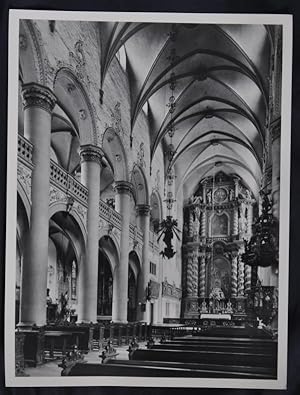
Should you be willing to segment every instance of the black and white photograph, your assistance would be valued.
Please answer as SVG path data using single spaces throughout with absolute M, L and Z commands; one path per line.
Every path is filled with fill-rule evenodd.
M 10 15 L 8 113 L 6 280 L 6 332 L 5 345 L 6 385 L 11 386 L 162 386 L 284 389 L 286 385 L 289 227 L 291 80 L 291 17 L 286 15 L 94 13 L 11 10 Z

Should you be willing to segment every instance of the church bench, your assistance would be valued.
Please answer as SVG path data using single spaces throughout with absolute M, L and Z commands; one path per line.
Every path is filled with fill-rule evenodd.
M 272 355 L 276 355 L 276 348 L 273 349 L 268 347 L 264 347 L 264 345 L 255 346 L 251 345 L 240 345 L 236 346 L 229 344 L 193 344 L 186 344 L 155 344 L 149 347 L 152 349 L 159 350 L 173 349 L 171 350 L 202 351 L 211 351 L 244 352 L 256 354 Z
M 113 361 L 108 364 L 76 363 L 68 372 L 68 376 L 122 376 L 155 377 L 211 377 L 215 378 L 219 377 L 234 378 L 250 378 L 271 379 L 275 377 L 272 374 L 251 372 L 230 372 L 222 370 L 213 369 L 203 369 L 195 368 L 191 369 L 186 366 L 175 366 L 171 364 L 158 365 L 141 362 L 141 365 L 131 364 L 135 361 Z
M 268 367 L 233 365 L 210 364 L 192 363 L 169 362 L 161 361 L 155 361 L 121 360 L 115 360 L 108 363 L 111 364 L 116 365 L 120 364 L 124 365 L 147 366 L 166 367 L 172 369 L 178 368 L 182 368 L 191 370 L 221 372 L 224 374 L 232 374 L 241 376 L 246 375 L 251 375 L 252 379 L 254 375 L 269 378 L 274 378 L 276 375 L 276 369 Z
M 258 328 L 248 327 L 210 327 L 205 330 L 197 332 L 193 332 L 195 336 L 199 336 L 201 333 L 201 336 L 212 336 L 233 337 L 250 338 L 271 339 L 272 337 L 270 334 L 263 330 Z
M 166 340 L 166 341 L 173 342 L 191 342 L 189 343 L 205 342 L 212 341 L 217 342 L 221 342 L 225 341 L 228 342 L 230 341 L 238 343 L 247 343 L 251 344 L 256 343 L 273 344 L 277 342 L 276 341 L 272 339 L 247 338 L 237 337 L 224 337 L 220 336 L 216 337 L 212 336 L 203 336 L 198 336 L 175 337 L 174 338 L 170 340 Z
M 209 351 L 196 351 L 174 350 L 170 349 L 164 350 L 154 350 L 156 349 L 142 350 L 139 349 L 134 351 L 131 357 L 134 360 L 141 360 L 160 361 L 190 363 L 206 363 L 225 364 L 238 365 L 240 364 L 248 366 L 260 366 L 273 367 L 277 364 L 276 358 L 270 355 L 249 353 L 245 352 L 235 352 Z

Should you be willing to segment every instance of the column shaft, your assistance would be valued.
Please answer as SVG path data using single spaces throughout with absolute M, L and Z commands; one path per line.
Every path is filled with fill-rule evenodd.
M 201 237 L 205 237 L 206 235 L 206 212 L 204 209 L 201 214 Z
M 186 289 L 186 293 L 188 297 L 194 296 L 193 295 L 193 258 L 192 251 L 188 251 L 187 254 L 187 276 L 186 285 L 187 283 Z
M 120 261 L 114 271 L 113 295 L 112 310 L 112 322 L 127 323 L 127 311 L 128 289 L 128 275 L 129 253 L 129 236 L 130 214 L 130 198 L 132 191 L 132 184 L 124 181 L 117 182 L 115 187 L 116 191 L 116 206 L 118 204 L 119 211 L 122 215 L 122 219 L 121 228 L 122 226 L 120 245 Z
M 142 264 L 141 271 L 138 278 L 138 291 L 139 313 L 138 321 L 146 321 L 147 311 L 142 311 L 141 307 L 146 301 L 146 290 L 148 282 L 149 266 L 149 241 L 150 219 L 150 205 L 138 205 L 137 208 L 137 225 L 143 232 L 143 241 L 142 260 Z
M 46 323 L 46 301 L 48 258 L 49 216 L 49 195 L 50 153 L 51 117 L 51 113 L 55 103 L 55 97 L 49 89 L 34 83 L 23 85 L 23 92 L 24 116 L 24 135 L 33 143 L 33 155 L 32 160 L 34 165 L 31 178 L 31 196 L 32 206 L 30 218 L 30 227 L 24 251 L 24 258 L 22 268 L 22 275 L 20 319 L 19 326 L 30 326 L 34 324 L 41 326 Z
M 238 207 L 234 207 L 233 218 L 233 235 L 238 235 L 239 231 L 239 228 L 238 224 L 239 226 L 238 211 Z
M 232 258 L 232 263 L 231 280 L 231 296 L 233 297 L 237 297 L 237 257 L 235 254 Z
M 200 262 L 200 298 L 205 298 L 205 285 L 206 267 L 206 262 L 205 255 L 201 255 Z
M 194 251 L 193 254 L 193 296 L 196 297 L 198 296 L 198 256 L 197 251 Z
M 247 218 L 247 232 L 250 237 L 252 234 L 253 215 L 253 208 L 252 204 L 250 204 L 248 205 Z
M 245 277 L 245 291 L 246 293 L 250 291 L 251 289 L 251 266 L 249 265 L 245 265 L 245 275 L 244 273 Z
M 238 258 L 238 296 L 244 296 L 244 262 L 242 261 L 240 255 Z
M 86 186 L 88 190 L 87 232 L 87 239 L 85 255 L 85 260 L 81 268 L 79 275 L 80 283 L 79 287 L 78 320 L 80 322 L 93 323 L 97 322 L 97 303 L 98 281 L 98 266 L 99 262 L 98 258 L 99 250 L 98 230 L 99 216 L 100 183 L 101 163 L 102 154 L 99 147 L 91 145 L 85 145 L 81 147 L 81 183 Z
M 193 212 L 192 208 L 189 208 L 189 236 L 192 237 L 193 237 L 193 232 L 194 228 L 193 221 Z

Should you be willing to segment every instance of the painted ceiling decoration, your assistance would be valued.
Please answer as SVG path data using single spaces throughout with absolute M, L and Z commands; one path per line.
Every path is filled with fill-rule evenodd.
M 237 172 L 257 198 L 259 190 L 262 172 L 265 132 L 268 116 L 270 61 L 273 53 L 272 26 L 252 25 L 161 24 L 157 23 L 123 23 L 101 23 L 102 49 L 104 53 L 102 60 L 102 84 L 113 58 L 122 47 L 125 51 L 127 59 L 127 72 L 131 89 L 131 133 L 134 140 L 135 126 L 137 119 L 147 104 L 150 128 L 151 160 L 153 160 L 157 148 L 161 143 L 165 153 L 168 154 L 168 148 L 172 143 L 172 159 L 166 157 L 165 170 L 174 165 L 178 181 L 176 187 L 177 191 L 187 183 L 191 183 L 196 187 L 199 178 L 213 175 L 216 161 L 222 171 L 232 174 Z M 168 105 L 171 94 L 173 102 L 172 113 Z

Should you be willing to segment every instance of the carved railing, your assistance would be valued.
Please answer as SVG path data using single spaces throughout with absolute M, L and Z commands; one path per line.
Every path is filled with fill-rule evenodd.
M 52 159 L 50 162 L 50 177 L 51 183 L 56 185 L 60 189 L 61 189 L 76 200 L 78 200 L 86 206 L 88 202 L 88 189 L 82 184 L 61 167 L 56 163 Z
M 143 244 L 143 232 L 138 229 L 135 225 L 131 224 L 130 225 L 130 238 L 131 238 L 142 244 Z
M 50 182 L 63 192 L 74 198 L 74 200 L 78 201 L 86 207 L 88 202 L 88 189 L 71 175 L 57 163 L 52 160 L 50 162 Z M 100 199 L 99 204 L 99 216 L 111 224 L 118 229 L 121 230 L 121 222 L 122 216 L 116 211 Z M 21 161 L 31 168 L 33 167 L 32 159 L 33 145 L 24 137 L 18 134 L 18 156 Z M 131 223 L 130 226 L 130 238 L 136 240 L 139 244 L 143 244 L 143 232 Z M 159 247 L 156 241 L 157 235 L 150 230 L 149 245 L 152 250 L 158 253 L 159 251 Z
M 100 217 L 104 219 L 120 230 L 121 230 L 121 220 L 122 216 L 116 211 L 104 202 L 101 199 L 99 202 L 99 213 Z
M 20 135 L 18 135 L 18 148 L 17 146 L 18 153 L 18 157 L 23 161 L 24 161 L 32 167 L 32 157 L 33 145 L 24 137 Z

